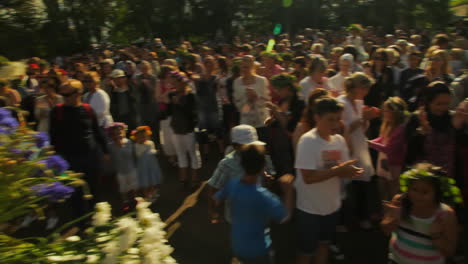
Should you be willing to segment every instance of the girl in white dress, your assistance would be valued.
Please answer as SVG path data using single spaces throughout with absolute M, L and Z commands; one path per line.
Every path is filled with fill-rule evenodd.
M 158 187 L 162 180 L 162 176 L 159 163 L 156 157 L 156 151 L 154 142 L 150 140 L 152 133 L 150 126 L 141 126 L 132 131 L 132 139 L 134 142 L 134 158 L 137 166 L 138 182 L 138 187 L 143 196 L 150 201 L 154 201 L 157 195 Z

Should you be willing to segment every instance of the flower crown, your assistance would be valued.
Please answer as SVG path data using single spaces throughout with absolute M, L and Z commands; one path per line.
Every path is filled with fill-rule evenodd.
M 271 79 L 271 85 L 276 88 L 279 88 L 291 86 L 295 86 L 295 83 L 297 79 L 294 75 L 283 73 L 282 74 L 274 75 Z
M 441 167 L 437 167 L 433 166 L 428 169 L 413 168 L 403 173 L 400 177 L 400 190 L 407 193 L 410 183 L 416 180 L 427 179 L 431 177 L 438 179 L 440 183 L 440 187 L 442 191 L 442 200 L 447 203 L 452 205 L 457 204 L 462 204 L 463 202 L 460 189 L 456 186 L 456 182 L 454 179 L 447 177 L 445 172 L 443 171 Z
M 177 71 L 171 71 L 170 73 L 171 77 L 175 78 L 176 79 L 181 82 L 188 83 L 190 80 L 184 75 Z
M 358 24 L 350 24 L 347 29 L 347 31 L 356 30 L 360 32 L 364 31 L 364 27 L 363 29 L 362 25 Z
M 126 131 L 128 127 L 127 126 L 125 123 L 117 122 L 115 122 L 113 123 L 106 128 L 106 131 L 108 135 L 112 135 L 111 134 L 114 129 L 120 128 Z
M 146 132 L 144 133 L 148 136 L 150 136 L 152 135 L 152 131 L 150 127 L 148 126 L 140 126 L 136 128 L 137 129 L 132 130 L 131 135 L 131 139 L 133 139 L 134 140 L 137 133 L 142 132 Z

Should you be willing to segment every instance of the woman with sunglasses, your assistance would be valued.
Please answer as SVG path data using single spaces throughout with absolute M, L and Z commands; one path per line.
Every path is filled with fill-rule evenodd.
M 53 145 L 56 152 L 66 160 L 70 165 L 70 169 L 76 172 L 84 173 L 84 179 L 89 185 L 90 189 L 92 195 L 96 196 L 99 175 L 102 157 L 102 153 L 105 153 L 105 160 L 109 160 L 107 143 L 102 131 L 99 127 L 95 112 L 88 104 L 84 104 L 81 99 L 83 91 L 83 87 L 81 82 L 71 78 L 68 82 L 61 85 L 59 90 L 64 99 L 64 103 L 58 105 L 53 108 L 50 114 L 50 123 L 49 132 L 51 145 Z M 85 214 L 87 209 L 83 200 L 83 193 L 81 189 L 76 189 L 72 197 L 72 205 L 75 213 L 74 217 L 79 217 Z
M 49 117 L 50 111 L 55 105 L 63 103 L 63 97 L 58 94 L 58 90 L 60 83 L 59 78 L 49 77 L 48 78 L 42 79 L 40 83 L 40 87 L 44 92 L 45 94 L 37 98 L 35 104 L 35 109 L 34 113 L 38 124 L 37 130 L 41 132 L 49 132 Z

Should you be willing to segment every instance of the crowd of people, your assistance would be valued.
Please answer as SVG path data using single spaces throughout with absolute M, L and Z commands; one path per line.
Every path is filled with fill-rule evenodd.
M 456 253 L 459 232 L 457 218 L 463 219 L 465 207 L 444 198 L 452 185 L 441 184 L 443 178 L 453 179 L 465 201 L 468 197 L 468 74 L 468 40 L 465 31 L 455 31 L 449 34 L 397 30 L 392 34 L 381 35 L 371 27 L 351 25 L 347 33 L 306 29 L 303 34 L 274 36 L 276 45 L 267 45 L 268 38 L 246 36 L 235 38 L 233 43 L 193 46 L 188 40 L 169 48 L 159 38 L 147 45 L 132 46 L 124 49 L 104 48 L 89 53 L 47 60 L 35 57 L 27 60 L 27 74 L 7 80 L 0 80 L 0 102 L 2 106 L 17 106 L 29 111 L 28 119 L 38 131 L 48 132 L 55 151 L 66 159 L 74 171 L 83 172 L 93 194 L 99 193 L 100 177 L 104 170 L 116 176 L 126 211 L 130 207 L 132 199 L 137 193 L 150 200 L 156 199 L 163 182 L 156 149 L 178 169 L 178 179 L 186 189 L 198 188 L 202 179 L 199 173 L 213 144 L 220 153 L 226 153 L 207 183 L 213 196 L 209 212 L 212 223 L 223 221 L 220 205 L 225 200 L 225 218 L 232 226 L 232 251 L 241 263 L 271 263 L 271 239 L 265 232 L 271 220 L 282 222 L 294 220 L 297 231 L 297 263 L 327 263 L 329 249 L 335 246 L 335 233 L 354 228 L 368 229 L 380 225 L 387 234 L 393 233 L 390 243 L 390 263 L 443 263 Z M 75 213 L 83 216 L 86 206 L 78 191 L 72 196 Z M 401 174 L 412 171 L 407 188 L 403 188 Z

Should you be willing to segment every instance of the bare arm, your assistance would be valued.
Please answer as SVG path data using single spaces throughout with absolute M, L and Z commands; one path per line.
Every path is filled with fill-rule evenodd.
M 446 256 L 446 257 L 454 255 L 457 247 L 458 231 L 458 225 L 457 221 L 456 216 L 453 210 L 450 210 L 442 217 L 436 219 L 434 225 L 441 225 L 441 230 L 430 231 L 433 238 L 433 245 L 440 251 L 442 255 Z
M 352 178 L 358 177 L 362 174 L 363 170 L 362 168 L 358 168 L 352 165 L 357 161 L 353 160 L 350 160 L 345 162 L 330 169 L 320 170 L 309 170 L 301 169 L 301 173 L 304 181 L 307 184 L 311 184 L 320 182 L 325 181 L 333 177 Z

